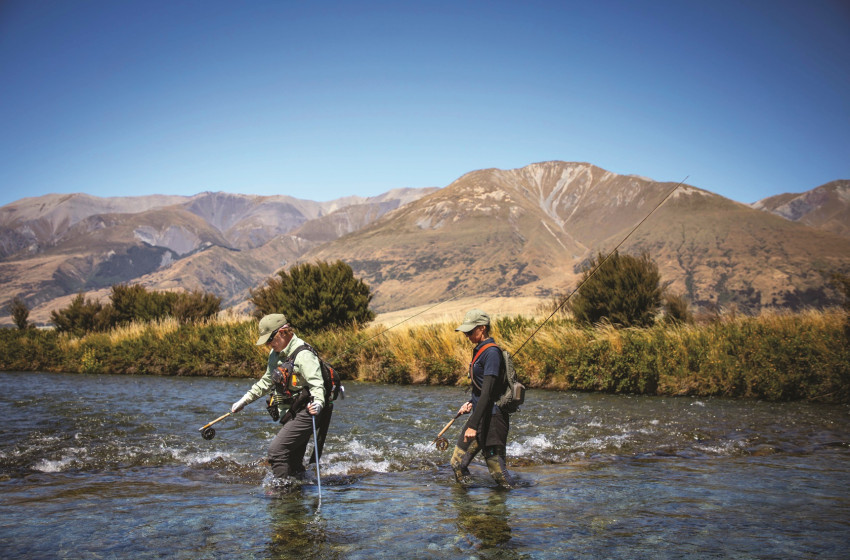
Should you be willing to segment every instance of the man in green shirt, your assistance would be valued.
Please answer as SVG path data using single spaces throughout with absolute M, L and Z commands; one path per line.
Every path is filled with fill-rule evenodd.
M 326 430 L 332 407 L 325 408 L 326 398 L 320 362 L 317 355 L 307 345 L 305 351 L 300 350 L 306 343 L 295 335 L 284 314 L 271 314 L 263 317 L 259 323 L 260 336 L 256 344 L 270 346 L 266 371 L 260 380 L 255 383 L 241 399 L 232 405 L 231 411 L 235 413 L 248 404 L 271 392 L 270 413 L 275 417 L 275 411 L 284 425 L 269 446 L 268 457 L 275 477 L 282 479 L 288 477 L 300 477 L 305 471 L 303 460 L 308 442 L 313 431 L 313 419 Z

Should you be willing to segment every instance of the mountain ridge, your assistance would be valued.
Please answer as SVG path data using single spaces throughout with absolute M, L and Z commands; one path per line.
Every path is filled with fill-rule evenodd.
M 21 296 L 31 308 L 31 319 L 44 323 L 57 303 L 82 290 L 107 298 L 109 282 L 138 282 L 152 289 L 203 290 L 222 296 L 225 306 L 243 306 L 249 290 L 260 285 L 277 270 L 295 263 L 342 258 L 373 288 L 375 311 L 384 312 L 442 300 L 450 293 L 466 292 L 479 297 L 549 298 L 571 290 L 585 265 L 596 253 L 610 251 L 677 185 L 633 175 L 619 175 L 585 162 L 548 161 L 513 169 L 482 169 L 466 173 L 444 188 L 396 189 L 375 197 L 347 197 L 321 203 L 280 195 L 268 197 L 217 192 L 199 193 L 189 197 L 158 195 L 103 200 L 87 195 L 48 195 L 18 201 L 0 208 L 0 282 L 5 288 L 0 307 L 7 309 L 11 297 Z M 700 306 L 736 305 L 751 310 L 834 303 L 836 296 L 824 280 L 828 270 L 850 272 L 850 237 L 834 230 L 836 206 L 840 222 L 846 180 L 811 189 L 805 212 L 781 213 L 795 196 L 778 195 L 748 206 L 683 183 L 621 249 L 626 252 L 648 251 L 671 286 Z M 827 200 L 832 208 L 818 211 L 818 200 Z
M 569 291 L 586 263 L 597 253 L 611 251 L 677 185 L 615 174 L 586 163 L 544 162 L 513 170 L 487 169 L 465 174 L 450 185 L 370 224 L 365 228 L 302 254 L 299 261 L 345 259 L 366 282 L 377 286 L 373 306 L 381 312 L 438 300 L 453 290 L 474 291 L 482 296 L 550 296 Z M 734 304 L 751 309 L 800 305 L 809 290 L 812 304 L 824 303 L 833 297 L 823 280 L 794 268 L 806 269 L 805 260 L 815 256 L 828 266 L 848 270 L 849 240 L 814 230 L 684 183 L 652 218 L 659 226 L 643 225 L 622 249 L 627 252 L 649 252 L 673 287 L 701 306 Z M 807 240 L 785 264 L 771 264 L 766 256 L 730 257 L 730 253 L 747 250 L 737 245 L 743 239 L 769 247 L 768 253 L 784 253 L 782 235 L 793 235 Z M 751 222 L 772 234 L 771 240 L 755 234 L 744 225 Z M 756 278 L 760 269 L 776 271 L 777 280 L 768 282 Z M 475 236 L 484 236 L 484 242 L 475 242 Z

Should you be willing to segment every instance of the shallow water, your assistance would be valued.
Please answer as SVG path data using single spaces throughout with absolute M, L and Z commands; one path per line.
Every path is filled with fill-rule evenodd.
M 216 438 L 203 441 L 197 428 L 226 412 L 251 384 L 249 380 L 128 376 L 0 373 L 0 555 L 5 558 L 516 558 L 846 558 L 850 549 L 850 407 L 813 404 L 620 396 L 530 391 L 526 408 L 513 416 L 508 451 L 510 467 L 520 486 L 510 491 L 495 489 L 481 460 L 472 464 L 475 486 L 465 489 L 454 485 L 448 463 L 451 448 L 441 453 L 430 443 L 466 397 L 462 389 L 346 383 L 346 400 L 338 401 L 322 460 L 320 501 L 314 471 L 300 488 L 277 489 L 263 458 L 276 429 L 260 401 L 216 425 Z M 451 440 L 460 432 L 460 419 L 446 434 Z

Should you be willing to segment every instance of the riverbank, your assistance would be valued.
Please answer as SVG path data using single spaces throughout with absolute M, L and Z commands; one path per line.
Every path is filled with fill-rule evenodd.
M 846 332 L 847 313 L 837 310 L 786 314 L 765 314 L 758 317 L 734 316 L 699 325 L 657 326 L 648 329 L 580 328 L 566 320 L 550 320 L 514 359 L 522 381 L 531 388 L 653 395 L 753 398 L 773 401 L 802 400 L 850 403 L 850 347 Z M 197 376 L 258 377 L 268 349 L 255 346 L 256 321 L 233 317 L 190 326 L 171 321 L 135 325 L 79 338 L 44 330 L 19 331 L 7 329 L 0 331 L 0 370 Z M 344 379 L 404 384 L 465 385 L 470 348 L 463 336 L 453 330 L 457 321 L 397 327 L 389 331 L 385 326 L 354 327 L 304 337 L 337 366 Z M 499 318 L 494 325 L 495 338 L 506 348 L 515 352 L 528 338 L 542 320 L 520 317 Z

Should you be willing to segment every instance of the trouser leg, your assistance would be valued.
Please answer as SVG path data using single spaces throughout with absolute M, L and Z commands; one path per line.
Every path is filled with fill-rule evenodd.
M 506 467 L 506 454 L 504 446 L 499 445 L 497 446 L 489 446 L 484 449 L 484 453 L 485 461 L 491 476 L 503 488 L 513 488 L 513 481 Z
M 303 459 L 307 443 L 312 433 L 312 417 L 305 408 L 284 425 L 272 441 L 269 447 L 268 456 L 274 475 L 279 478 L 290 476 L 297 476 L 304 472 Z

